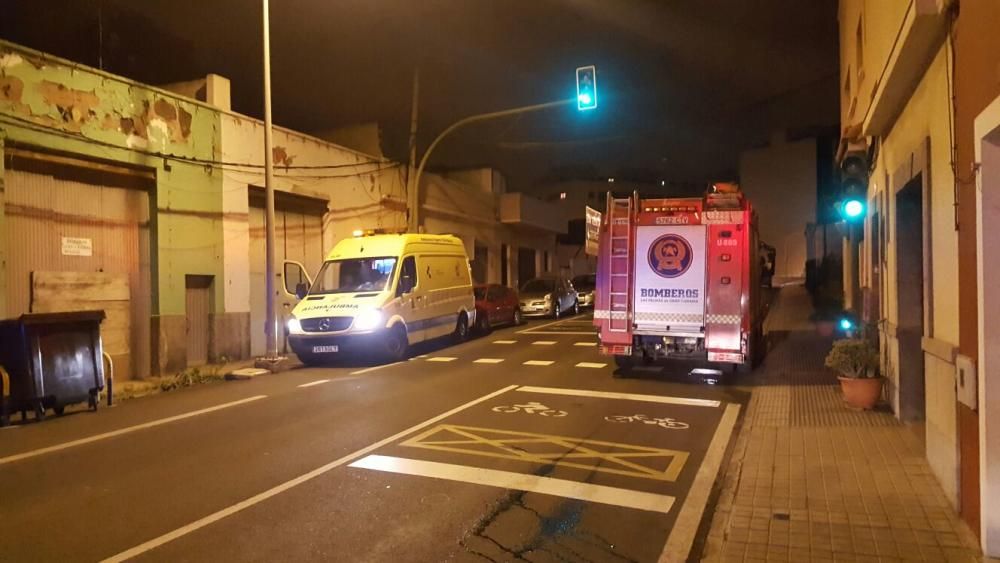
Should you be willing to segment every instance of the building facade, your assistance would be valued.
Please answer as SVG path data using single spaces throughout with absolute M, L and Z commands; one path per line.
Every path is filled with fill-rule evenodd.
M 263 352 L 265 311 L 263 122 L 229 111 L 229 82 L 220 76 L 157 88 L 5 42 L 0 42 L 0 311 L 0 319 L 27 313 L 81 309 L 105 309 L 102 338 L 116 365 L 116 374 L 132 377 L 166 373 L 225 358 L 239 359 Z M 404 230 L 406 225 L 405 165 L 275 126 L 276 260 L 296 260 L 315 272 L 334 243 L 359 229 Z M 517 284 L 523 276 L 544 270 L 556 249 L 556 235 L 566 230 L 546 203 L 517 194 L 505 194 L 503 177 L 491 169 L 424 175 L 424 231 L 453 233 L 464 239 L 477 280 Z M 289 304 L 281 295 L 278 319 Z
M 887 397 L 898 417 L 911 424 L 925 442 L 927 459 L 953 506 L 979 537 L 987 555 L 1000 555 L 1000 511 L 986 509 L 1000 505 L 1000 442 L 998 384 L 999 364 L 990 361 L 989 342 L 1000 343 L 1000 334 L 991 331 L 989 310 L 997 296 L 979 286 L 991 278 L 991 236 L 981 217 L 991 215 L 990 197 L 1000 186 L 1000 176 L 990 177 L 989 156 L 994 149 L 1000 111 L 997 67 L 1000 57 L 992 29 L 1000 23 L 1000 8 L 992 1 L 896 0 L 842 0 L 840 4 L 842 140 L 839 155 L 865 153 L 870 163 L 867 215 L 859 263 L 860 286 L 865 293 L 869 318 L 879 326 L 882 372 L 887 382 Z

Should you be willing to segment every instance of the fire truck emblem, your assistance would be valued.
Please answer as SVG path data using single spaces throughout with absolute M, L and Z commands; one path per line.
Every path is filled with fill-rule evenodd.
M 656 239 L 650 247 L 648 255 L 649 266 L 660 276 L 667 278 L 675 278 L 684 274 L 690 267 L 693 260 L 692 246 L 681 236 L 674 234 L 667 234 Z

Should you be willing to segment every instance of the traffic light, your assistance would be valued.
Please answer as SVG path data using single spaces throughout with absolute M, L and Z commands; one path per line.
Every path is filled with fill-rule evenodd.
M 596 67 L 593 65 L 576 68 L 577 94 L 578 109 L 579 111 L 596 109 L 598 102 L 597 96 L 596 75 Z
M 853 222 L 864 218 L 866 214 L 866 201 L 868 185 L 868 158 L 864 152 L 855 152 L 847 154 L 841 163 L 841 196 L 838 204 L 838 210 L 844 221 Z

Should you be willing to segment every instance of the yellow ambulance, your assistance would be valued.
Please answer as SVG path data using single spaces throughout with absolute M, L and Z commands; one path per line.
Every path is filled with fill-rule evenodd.
M 450 335 L 458 341 L 464 340 L 475 321 L 475 306 L 469 261 L 462 241 L 451 235 L 404 234 L 382 234 L 341 240 L 330 253 L 313 281 L 302 265 L 291 261 L 284 263 L 284 290 L 300 299 L 287 322 L 289 344 L 301 361 L 308 365 L 321 364 L 347 352 L 363 350 L 380 354 L 393 362 L 405 358 L 410 344 Z

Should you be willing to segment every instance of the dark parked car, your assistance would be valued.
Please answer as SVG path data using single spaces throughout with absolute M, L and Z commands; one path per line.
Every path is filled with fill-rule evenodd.
M 594 307 L 594 293 L 596 286 L 596 274 L 576 275 L 572 280 L 572 285 L 576 290 L 580 307 Z
M 489 332 L 493 326 L 504 324 L 520 325 L 522 321 L 522 314 L 520 310 L 518 297 L 515 290 L 498 284 L 483 284 L 474 287 L 476 314 L 476 328 L 482 332 Z
M 567 279 L 555 276 L 534 278 L 525 283 L 520 289 L 520 310 L 524 316 L 549 316 L 558 318 L 567 313 L 576 314 L 580 310 L 576 292 L 573 286 Z

